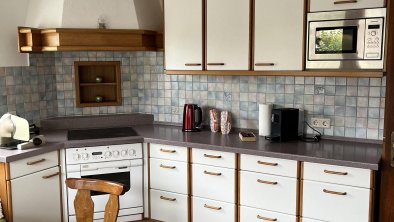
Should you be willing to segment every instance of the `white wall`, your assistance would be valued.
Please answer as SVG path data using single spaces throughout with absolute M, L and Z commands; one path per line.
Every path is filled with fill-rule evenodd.
M 29 27 L 42 28 L 48 28 L 46 27 L 54 28 L 61 27 L 62 23 L 63 8 L 64 0 L 29 0 L 28 8 L 28 12 L 27 12 L 25 25 Z
M 1 0 L 0 3 L 0 63 L 0 67 L 17 66 L 29 66 L 28 58 L 28 54 L 21 54 L 18 52 L 17 35 L 17 26 L 24 26 L 25 22 L 28 5 L 28 0 Z

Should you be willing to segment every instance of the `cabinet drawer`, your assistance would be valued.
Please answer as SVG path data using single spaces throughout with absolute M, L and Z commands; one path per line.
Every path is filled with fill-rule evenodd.
M 193 218 L 193 222 L 235 222 L 235 211 L 236 205 L 234 204 L 227 203 L 205 199 L 201 198 L 193 197 Z
M 154 144 L 150 144 L 150 157 L 164 159 L 180 161 L 187 162 L 188 160 L 188 152 L 187 154 L 188 149 L 185 147 L 174 146 L 166 145 Z
M 202 165 L 196 164 L 192 164 L 192 185 L 193 183 L 192 191 L 194 196 L 216 200 L 221 201 L 232 203 L 235 203 L 235 173 L 236 173 L 234 169 L 229 169 Z
M 312 163 L 304 162 L 304 172 L 303 179 L 306 180 L 318 181 L 337 184 L 347 185 L 360 187 L 371 188 L 371 176 L 372 172 L 371 170 L 355 168 L 338 166 L 329 165 Z
M 58 151 L 55 151 L 51 152 L 32 157 L 16 161 L 10 163 L 10 179 L 16 178 L 22 176 L 29 174 L 46 169 L 59 165 Z
M 319 220 L 317 220 L 306 218 L 302 218 L 301 217 L 300 222 L 323 222 Z
M 265 157 L 249 155 L 241 154 L 241 170 L 250 171 L 269 174 L 276 175 L 291 177 L 297 177 L 297 161 Z
M 192 149 L 192 163 L 196 163 L 201 164 L 215 166 L 229 168 L 235 169 L 235 153 L 223 152 L 219 151 L 215 151 L 200 149 Z
M 151 188 L 168 191 L 184 194 L 187 194 L 188 188 L 187 184 L 188 172 L 188 164 L 186 163 L 174 161 L 165 160 L 150 158 L 150 180 Z
M 241 171 L 240 182 L 240 202 L 241 206 L 247 206 L 262 209 L 275 211 L 293 215 L 296 215 L 297 189 L 297 179 L 256 173 Z
M 303 202 L 302 213 L 303 217 L 327 221 L 344 222 L 354 221 L 361 222 L 369 222 L 370 196 L 370 191 L 369 189 L 338 185 L 334 185 L 325 183 L 308 181 L 303 181 Z
M 343 0 L 310 0 L 310 12 L 325 11 L 345 10 L 352 9 L 376 8 L 380 7 L 384 7 L 385 3 L 384 0 L 359 0 L 355 1 Z
M 241 205 L 240 212 L 240 222 L 259 222 L 266 221 L 287 222 L 294 222 L 298 221 L 296 216 L 284 214 L 280 213 L 253 208 L 242 206 Z
M 150 190 L 151 198 L 151 218 L 155 220 L 166 222 L 184 222 L 188 221 L 188 196 L 184 195 L 167 192 L 160 191 L 152 189 Z

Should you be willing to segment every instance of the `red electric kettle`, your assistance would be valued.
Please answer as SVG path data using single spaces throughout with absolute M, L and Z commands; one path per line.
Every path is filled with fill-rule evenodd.
M 201 130 L 202 116 L 202 110 L 198 105 L 194 104 L 185 104 L 184 106 L 183 119 L 183 126 L 182 131 L 187 132 L 196 132 Z

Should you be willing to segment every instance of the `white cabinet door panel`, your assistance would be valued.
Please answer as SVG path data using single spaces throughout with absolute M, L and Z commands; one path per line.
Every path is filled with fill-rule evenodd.
M 61 194 L 60 192 L 59 167 L 54 167 L 49 169 L 31 174 L 11 180 L 12 207 L 13 221 L 18 222 L 28 221 L 31 222 L 54 221 L 61 221 Z
M 383 0 L 358 0 L 355 2 L 351 2 L 343 4 L 336 4 L 334 3 L 349 2 L 346 0 L 310 0 L 310 10 L 311 12 L 324 11 L 330 11 L 343 10 L 356 9 L 371 8 L 384 7 L 385 1 Z
M 51 168 L 60 164 L 59 163 L 58 151 L 54 151 L 52 152 L 46 153 L 32 157 L 27 158 L 15 161 L 10 163 L 10 179 L 12 179 L 33 173 L 39 171 Z
M 150 160 L 150 186 L 155 189 L 169 191 L 177 193 L 186 194 L 188 193 L 188 188 L 187 184 L 188 178 L 188 164 L 183 162 L 165 160 L 152 158 Z
M 165 62 L 167 70 L 202 70 L 203 64 L 203 50 L 202 17 L 202 0 L 167 0 L 164 2 L 165 18 Z
M 235 222 L 235 209 L 236 205 L 234 204 L 227 203 L 216 201 L 201 198 L 193 197 L 193 214 L 192 212 L 193 218 L 193 222 Z
M 262 210 L 254 208 L 247 207 L 241 206 L 240 209 L 240 222 L 257 222 L 266 221 L 287 222 L 295 222 L 297 221 L 297 217 L 293 215 L 289 215 L 275 212 L 271 211 Z
M 249 70 L 249 55 L 250 9 L 250 1 L 246 0 L 207 0 L 207 20 L 206 33 L 207 37 L 206 41 L 207 45 L 207 70 Z
M 303 181 L 303 204 L 302 208 L 303 210 L 302 215 L 305 217 L 324 221 L 347 222 L 351 221 L 364 222 L 369 222 L 369 217 L 370 191 L 369 189 L 323 183 L 308 181 Z
M 184 222 L 188 221 L 188 196 L 184 195 L 167 192 L 151 189 L 151 219 L 157 220 L 165 222 Z
M 254 70 L 302 70 L 303 36 L 303 27 L 304 23 L 303 19 L 304 13 L 304 0 L 255 0 L 255 26 L 254 49 Z
M 170 145 L 154 144 L 150 144 L 150 157 L 164 159 L 187 162 L 188 154 L 188 148 L 184 147 L 174 146 Z
M 298 169 L 297 161 L 293 160 L 289 160 L 274 158 L 259 156 L 249 155 L 245 154 L 241 154 L 241 170 L 256 172 L 261 173 L 291 177 L 297 177 L 297 167 Z
M 235 167 L 235 153 L 226 152 L 209 150 L 199 149 L 192 148 L 192 163 L 202 164 L 207 165 L 229 168 L 234 169 Z

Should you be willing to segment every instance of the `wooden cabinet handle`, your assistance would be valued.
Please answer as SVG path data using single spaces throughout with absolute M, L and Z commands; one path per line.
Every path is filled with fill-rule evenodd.
M 176 201 L 176 198 L 170 198 L 162 196 L 160 196 L 160 199 L 170 201 L 174 202 L 172 201 Z
M 355 0 L 344 0 L 342 1 L 334 1 L 334 4 L 347 4 L 356 3 L 359 1 Z
M 204 174 L 216 176 L 220 176 L 223 174 L 221 173 L 217 173 L 206 171 L 204 171 Z
M 176 151 L 177 150 L 172 150 L 160 149 L 161 152 L 170 153 L 175 153 Z
M 170 169 L 174 169 L 177 167 L 175 166 L 168 166 L 161 164 L 160 167 L 163 168 Z
M 185 66 L 200 66 L 203 64 L 199 63 L 186 63 Z
M 260 161 L 257 161 L 257 163 L 261 165 L 274 166 L 278 166 L 278 163 L 272 163 Z
M 56 173 L 49 175 L 41 177 L 44 179 L 48 179 L 59 175 L 61 173 L 57 172 Z
M 326 170 L 324 170 L 324 173 L 328 174 L 341 175 L 348 175 L 348 173 L 346 172 L 341 172 Z
M 279 182 L 274 182 L 266 181 L 259 179 L 258 178 L 257 182 L 260 183 L 272 185 L 277 185 L 278 183 Z
M 325 189 L 323 189 L 323 192 L 330 194 L 339 195 L 343 195 L 341 196 L 347 195 L 347 192 L 340 192 L 332 191 Z
M 204 203 L 204 207 L 210 209 L 216 210 L 220 210 L 223 208 L 219 207 L 216 207 L 205 204 Z
M 204 154 L 204 157 L 218 159 L 222 158 L 222 156 L 218 155 L 214 155 Z
M 207 63 L 207 65 L 214 66 L 223 66 L 226 64 L 224 63 Z
M 275 66 L 275 64 L 273 63 L 256 63 L 255 66 Z
M 271 218 L 265 217 L 258 215 L 257 214 L 257 219 L 259 219 L 267 221 L 277 221 L 277 218 L 273 218 L 275 219 Z
M 33 165 L 46 161 L 45 157 L 44 159 L 43 157 L 42 159 L 34 161 L 28 162 L 27 161 L 27 165 Z

